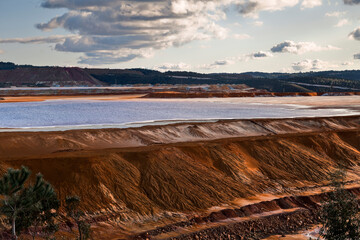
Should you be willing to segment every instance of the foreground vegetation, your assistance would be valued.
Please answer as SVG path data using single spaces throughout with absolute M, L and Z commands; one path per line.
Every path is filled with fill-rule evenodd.
M 90 235 L 90 225 L 84 219 L 85 214 L 80 209 L 80 198 L 75 196 L 67 197 L 64 205 L 65 213 L 60 216 L 59 212 L 60 206 L 60 202 L 54 189 L 51 184 L 45 181 L 40 173 L 36 175 L 36 179 L 34 183 L 30 180 L 30 171 L 25 166 L 20 169 L 9 169 L 0 180 L 0 194 L 2 198 L 0 201 L 0 214 L 5 217 L 7 223 L 11 228 L 11 238 L 16 239 L 22 234 L 30 234 L 34 240 L 38 236 L 47 239 L 54 239 L 54 235 L 59 229 L 59 218 L 67 218 L 70 222 L 72 227 L 74 221 L 78 229 L 78 239 L 81 240 L 89 239 Z M 6 233 L 6 228 L 2 231 Z M 70 232 L 72 229 L 70 226 Z
M 352 193 L 346 190 L 344 186 L 345 178 L 345 170 L 339 170 L 333 173 L 331 178 L 332 184 L 332 191 L 328 195 L 328 200 L 323 203 L 320 213 L 321 222 L 323 226 L 320 231 L 320 235 L 325 239 L 330 240 L 356 240 L 360 239 L 360 220 L 359 211 L 360 213 L 359 200 Z

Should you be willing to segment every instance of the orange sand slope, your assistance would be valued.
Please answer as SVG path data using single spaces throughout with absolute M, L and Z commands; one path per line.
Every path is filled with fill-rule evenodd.
M 321 105 L 332 106 L 337 105 L 358 104 L 360 97 L 360 92 L 328 93 L 246 93 L 238 93 L 234 94 L 218 93 L 187 93 L 189 94 L 178 92 L 152 92 L 135 89 L 131 90 L 131 87 L 130 90 L 118 93 L 115 91 L 109 94 L 95 93 L 80 94 L 75 91 L 77 90 L 60 90 L 64 93 L 48 94 L 32 94 L 28 93 L 16 94 L 18 93 L 11 94 L 11 91 L 22 91 L 20 90 L 10 90 L 8 95 L 4 95 L 0 97 L 0 103 L 17 102 L 28 102 L 52 100 L 106 100 L 117 101 L 129 99 L 149 100 L 153 101 L 156 99 L 170 99 L 174 100 L 178 99 L 195 98 L 199 99 L 214 98 L 239 98 L 244 99 L 244 102 L 259 103 L 265 103 L 269 101 L 274 103 L 277 102 L 284 104 L 295 104 L 314 105 L 313 101 L 316 99 L 315 104 L 316 106 L 319 101 L 324 103 Z M 38 89 L 34 92 L 41 93 Z M 340 98 L 345 101 L 339 101 Z
M 57 188 L 62 198 L 66 194 L 75 193 L 83 196 L 88 210 L 95 211 L 101 208 L 122 208 L 132 211 L 144 213 L 163 210 L 173 211 L 203 209 L 241 197 L 249 196 L 255 193 L 284 191 L 284 188 L 303 186 L 323 182 L 328 172 L 340 162 L 351 165 L 356 164 L 360 157 L 358 149 L 360 145 L 359 136 L 360 117 L 338 117 L 336 118 L 266 120 L 220 121 L 216 123 L 179 124 L 128 129 L 78 130 L 61 132 L 23 133 L 0 133 L 0 142 L 1 166 L 3 170 L 10 166 L 28 165 L 35 172 L 41 171 Z
M 263 193 L 276 195 L 297 193 L 310 186 L 327 184 L 328 173 L 341 164 L 349 167 L 349 180 L 359 181 L 360 173 L 358 167 L 360 160 L 360 116 L 326 118 L 267 120 L 239 120 L 219 121 L 215 123 L 178 124 L 125 129 L 74 130 L 65 132 L 11 133 L 0 133 L 0 170 L 4 171 L 9 167 L 29 166 L 33 172 L 41 172 L 55 187 L 62 200 L 66 195 L 75 194 L 83 198 L 83 206 L 91 217 L 105 221 L 113 221 L 123 224 L 123 231 L 134 232 L 152 228 L 163 221 L 173 221 L 186 218 L 187 214 L 204 213 L 211 207 L 229 207 L 241 205 L 241 201 Z M 142 225 L 138 229 L 133 226 L 135 222 Z

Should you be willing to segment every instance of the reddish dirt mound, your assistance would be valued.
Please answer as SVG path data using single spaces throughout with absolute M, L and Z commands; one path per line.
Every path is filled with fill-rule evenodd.
M 83 199 L 83 208 L 96 219 L 102 221 L 115 220 L 122 223 L 147 222 L 156 222 L 164 218 L 178 218 L 194 212 L 204 212 L 210 207 L 234 204 L 233 200 L 240 198 L 245 199 L 252 196 L 264 193 L 276 194 L 297 192 L 305 187 L 327 184 L 328 173 L 341 165 L 349 167 L 349 180 L 360 180 L 360 173 L 358 167 L 360 160 L 360 117 L 339 117 L 335 118 L 267 120 L 221 121 L 214 123 L 190 124 L 179 124 L 128 129 L 114 129 L 84 130 L 60 132 L 14 133 L 0 133 L 0 168 L 2 172 L 9 167 L 28 166 L 34 172 L 41 172 L 47 180 L 53 184 L 62 200 L 68 195 L 77 194 Z M 234 213 L 230 211 L 211 216 L 215 219 L 230 216 Z M 284 201 L 276 204 L 285 207 L 292 201 Z
M 49 181 L 55 185 L 61 198 L 68 194 L 78 194 L 84 198 L 84 207 L 95 212 L 101 208 L 116 209 L 126 209 L 130 212 L 150 214 L 161 211 L 190 211 L 204 209 L 258 193 L 269 192 L 285 192 L 290 188 L 307 186 L 326 182 L 327 174 L 339 164 L 355 167 L 360 161 L 358 125 L 359 117 L 345 118 L 319 119 L 235 121 L 199 124 L 195 134 L 193 130 L 179 132 L 184 126 L 185 130 L 189 124 L 182 124 L 134 129 L 85 130 L 79 131 L 26 133 L 0 133 L 0 147 L 1 157 L 0 161 L 2 169 L 12 166 L 18 167 L 22 165 L 28 166 L 35 172 L 42 172 Z M 283 127 L 281 131 L 276 129 L 277 124 Z M 355 172 L 354 178 L 359 174 Z

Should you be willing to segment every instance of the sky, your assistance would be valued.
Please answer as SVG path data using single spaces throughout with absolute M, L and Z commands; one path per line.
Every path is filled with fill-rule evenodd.
M 129 1 L 115 0 L 0 0 L 0 61 L 41 66 L 74 66 L 96 68 L 145 68 L 163 71 L 230 72 L 236 73 L 251 71 L 276 72 L 296 72 L 359 69 L 360 63 L 360 0 L 173 0 L 133 0 Z

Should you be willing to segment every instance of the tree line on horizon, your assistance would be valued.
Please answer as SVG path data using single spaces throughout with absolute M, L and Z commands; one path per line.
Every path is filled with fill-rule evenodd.
M 252 88 L 261 89 L 272 92 L 345 92 L 352 89 L 360 91 L 360 70 L 330 71 L 298 73 L 274 73 L 256 72 L 234 73 L 203 73 L 180 71 L 172 71 L 162 72 L 155 70 L 139 68 L 129 69 L 99 69 L 83 68 L 82 71 L 86 72 L 96 79 L 108 85 L 112 85 L 157 84 L 168 84 L 172 85 L 181 84 L 185 85 L 200 84 L 245 84 Z M 28 68 L 36 68 L 40 69 L 47 68 L 53 68 L 56 66 L 49 66 L 37 67 L 30 65 L 17 65 L 11 62 L 0 62 L 0 70 L 10 70 Z M 6 83 L 0 82 L 0 87 L 6 87 Z M 307 84 L 311 85 L 302 85 L 298 83 Z

